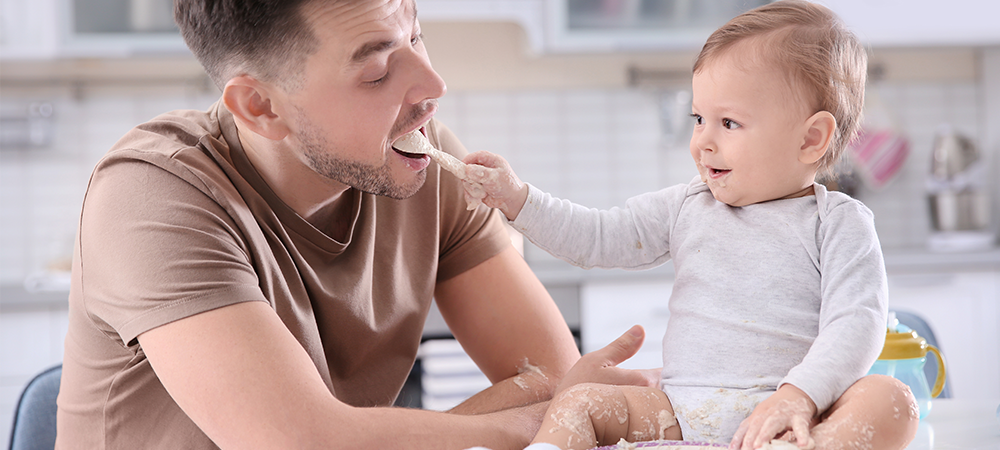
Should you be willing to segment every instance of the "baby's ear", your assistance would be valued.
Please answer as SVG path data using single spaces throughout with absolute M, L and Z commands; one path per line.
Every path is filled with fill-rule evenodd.
M 805 131 L 802 144 L 800 151 L 799 161 L 808 165 L 815 163 L 821 159 L 826 153 L 833 138 L 836 128 L 836 120 L 832 114 L 826 111 L 819 111 L 808 119 L 805 124 Z
M 259 135 L 271 140 L 281 140 L 290 132 L 283 116 L 276 110 L 275 95 L 279 92 L 275 87 L 246 75 L 233 77 L 226 85 L 223 91 L 222 99 L 228 110 L 237 118 L 239 123 Z

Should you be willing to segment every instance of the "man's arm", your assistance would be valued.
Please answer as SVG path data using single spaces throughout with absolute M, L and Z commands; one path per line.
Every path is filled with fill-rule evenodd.
M 139 341 L 157 376 L 175 401 L 208 436 L 222 448 L 257 448 L 280 449 L 328 448 L 342 446 L 355 448 L 400 447 L 419 449 L 466 448 L 480 444 L 494 449 L 523 448 L 537 429 L 544 405 L 486 415 L 468 416 L 398 408 L 355 408 L 339 402 L 324 384 L 311 359 L 269 306 L 263 302 L 244 302 L 202 313 L 155 328 L 140 335 Z
M 481 264 L 438 285 L 436 292 L 438 307 L 453 333 L 466 351 L 495 384 L 453 409 L 453 413 L 478 414 L 550 399 L 558 387 L 564 389 L 575 383 L 588 382 L 656 387 L 659 381 L 658 370 L 642 371 L 619 369 L 616 365 L 632 356 L 641 346 L 644 334 L 641 328 L 632 329 L 629 335 L 613 342 L 607 351 L 595 352 L 581 358 L 565 321 L 544 287 L 531 271 L 521 256 L 511 247 Z M 571 367 L 575 367 L 572 380 L 562 380 Z
M 510 247 L 495 256 L 455 277 L 438 284 L 435 293 L 435 300 L 452 333 L 494 386 L 455 408 L 451 412 L 476 414 L 549 400 L 562 377 L 581 356 L 566 322 L 546 290 L 514 248 Z

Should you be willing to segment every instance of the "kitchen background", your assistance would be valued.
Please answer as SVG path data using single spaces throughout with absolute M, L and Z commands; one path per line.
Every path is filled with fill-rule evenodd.
M 522 179 L 558 195 L 598 209 L 619 205 L 632 195 L 689 180 L 696 174 L 686 146 L 690 131 L 690 65 L 708 33 L 754 0 L 508 0 L 418 0 L 425 39 L 433 64 L 450 86 L 437 114 L 471 150 L 491 150 L 507 157 Z M 997 1 L 825 0 L 871 48 L 866 128 L 895 138 L 886 145 L 864 147 L 883 159 L 854 158 L 840 185 L 873 209 L 890 276 L 890 306 L 923 314 L 934 329 L 947 361 L 952 396 L 1000 398 L 1000 253 L 995 246 L 1000 219 L 1000 31 L 991 20 L 1000 16 Z M 125 131 L 159 113 L 178 108 L 206 109 L 219 95 L 171 28 L 168 0 L 0 0 L 0 349 L 0 442 L 4 442 L 17 396 L 32 375 L 61 360 L 66 321 L 67 272 L 81 201 L 92 166 Z M 527 260 L 551 292 L 587 351 L 599 347 L 637 321 L 646 324 L 651 339 L 632 365 L 650 367 L 659 365 L 658 341 L 666 315 L 663 292 L 669 292 L 672 268 L 633 272 L 576 269 L 528 245 L 523 249 Z M 969 165 L 967 193 L 983 200 L 963 210 L 980 213 L 980 221 L 961 233 L 941 234 L 931 219 L 949 214 L 931 210 L 932 163 L 936 140 L 946 129 L 968 140 L 967 154 L 980 156 Z M 437 336 L 447 333 L 440 320 L 432 316 L 427 334 Z M 445 383 L 439 400 L 447 403 L 460 394 Z M 449 348 L 427 348 L 428 355 L 455 352 Z M 438 367 L 425 361 L 425 372 Z

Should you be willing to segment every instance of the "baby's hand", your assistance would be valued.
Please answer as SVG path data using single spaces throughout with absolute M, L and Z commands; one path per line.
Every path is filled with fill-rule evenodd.
M 520 181 L 507 162 L 501 157 L 492 153 L 481 151 L 468 155 L 464 160 L 466 167 L 466 175 L 464 182 L 466 200 L 471 204 L 480 201 L 487 206 L 500 209 L 509 220 L 515 220 L 527 198 L 528 190 L 526 185 Z
M 776 392 L 757 406 L 751 414 L 740 425 L 732 440 L 729 448 L 748 450 L 759 448 L 772 439 L 783 434 L 788 430 L 792 431 L 794 438 L 793 442 L 801 449 L 812 449 L 815 445 L 810 435 L 810 429 L 813 419 L 817 413 L 816 405 L 803 391 L 792 385 L 784 384 Z

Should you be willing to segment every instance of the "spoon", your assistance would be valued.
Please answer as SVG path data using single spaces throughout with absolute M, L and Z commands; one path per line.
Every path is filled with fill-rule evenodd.
M 409 153 L 422 154 L 428 155 L 443 168 L 457 176 L 460 180 L 471 182 L 467 177 L 465 169 L 466 164 L 450 154 L 441 151 L 433 147 L 425 136 L 417 129 L 399 138 L 393 142 L 393 147 Z
M 420 132 L 419 128 L 395 140 L 391 146 L 405 152 L 428 155 L 443 168 L 465 182 L 467 191 L 475 192 L 475 196 L 466 195 L 467 209 L 472 210 L 482 204 L 481 198 L 486 195 L 481 184 L 470 179 L 466 173 L 466 164 L 452 155 L 434 148 L 426 137 Z

